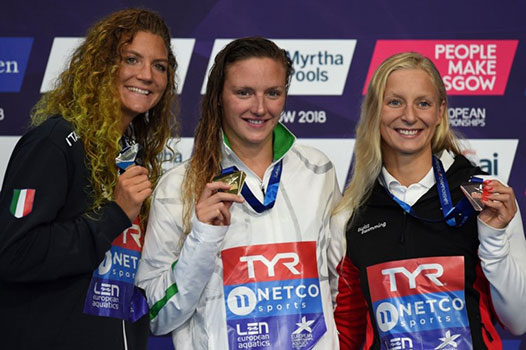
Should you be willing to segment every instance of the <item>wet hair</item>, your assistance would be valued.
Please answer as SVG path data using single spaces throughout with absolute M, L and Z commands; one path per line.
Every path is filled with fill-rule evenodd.
M 371 79 L 361 109 L 360 119 L 356 129 L 356 140 L 354 150 L 354 163 L 351 179 L 343 198 L 335 210 L 335 213 L 346 210 L 352 213 L 366 202 L 370 195 L 375 182 L 381 171 L 382 165 L 382 157 L 380 127 L 381 113 L 387 81 L 393 71 L 415 69 L 426 72 L 437 92 L 440 104 L 445 104 L 441 117 L 442 122 L 436 127 L 431 143 L 432 153 L 435 154 L 443 150 L 448 150 L 456 154 L 460 154 L 457 136 L 449 127 L 446 89 L 439 72 L 431 60 L 416 52 L 406 52 L 391 56 L 378 67 Z
M 111 200 L 118 175 L 115 166 L 115 158 L 121 148 L 119 142 L 122 136 L 121 124 L 122 110 L 116 81 L 123 58 L 121 54 L 124 47 L 132 42 L 137 32 L 149 32 L 162 38 L 168 54 L 167 86 L 159 102 L 147 112 L 136 116 L 131 124 L 134 138 L 144 149 L 144 165 L 149 171 L 150 179 L 154 187 L 161 172 L 159 154 L 163 149 L 175 126 L 176 91 L 175 78 L 177 63 L 171 48 L 171 39 L 168 27 L 159 15 L 149 10 L 132 8 L 115 12 L 96 23 L 88 30 L 85 40 L 73 53 L 68 66 L 58 79 L 53 90 L 43 95 L 32 110 L 32 125 L 38 125 L 51 116 L 58 115 L 71 122 L 82 142 L 86 153 L 86 162 L 90 172 L 90 179 L 94 210 L 105 202 Z M 146 222 L 149 204 L 147 200 L 141 211 L 141 218 Z
M 186 174 L 182 189 L 183 205 L 183 229 L 186 234 L 190 231 L 190 221 L 193 209 L 205 186 L 221 169 L 221 134 L 223 110 L 220 104 L 228 67 L 236 62 L 252 58 L 269 58 L 281 63 L 285 71 L 285 87 L 287 93 L 293 73 L 292 62 L 285 51 L 269 40 L 261 37 L 248 37 L 234 40 L 227 45 L 216 56 L 208 78 L 206 92 L 203 98 L 201 108 L 201 116 L 195 133 L 193 153 L 186 170 Z

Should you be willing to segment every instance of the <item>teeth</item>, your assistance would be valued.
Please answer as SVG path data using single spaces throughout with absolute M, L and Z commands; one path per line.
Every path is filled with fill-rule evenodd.
M 410 136 L 415 135 L 417 134 L 418 130 L 413 129 L 409 130 L 410 129 L 398 129 L 398 132 L 404 135 Z
M 128 87 L 128 91 L 129 89 L 130 91 L 146 95 L 150 94 L 149 93 L 149 91 L 140 89 L 135 87 Z
M 264 123 L 264 121 L 262 120 L 246 120 L 251 124 L 260 125 Z

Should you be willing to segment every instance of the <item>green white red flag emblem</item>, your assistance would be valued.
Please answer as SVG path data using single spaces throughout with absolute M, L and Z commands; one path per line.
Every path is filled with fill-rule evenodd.
M 35 189 L 14 189 L 13 196 L 10 207 L 10 211 L 16 218 L 20 218 L 25 216 L 29 214 L 32 210 L 35 192 Z

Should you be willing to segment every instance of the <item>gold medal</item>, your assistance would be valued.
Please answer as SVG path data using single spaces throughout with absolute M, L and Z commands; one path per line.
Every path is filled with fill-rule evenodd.
M 235 172 L 223 175 L 219 175 L 213 178 L 213 182 L 223 182 L 230 185 L 230 189 L 226 192 L 238 195 L 240 194 L 246 177 L 246 174 L 242 171 L 235 171 Z

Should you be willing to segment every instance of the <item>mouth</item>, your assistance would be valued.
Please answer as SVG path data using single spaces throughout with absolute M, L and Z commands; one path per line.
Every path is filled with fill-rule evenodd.
M 395 128 L 395 131 L 403 136 L 405 136 L 410 137 L 415 136 L 420 133 L 421 129 L 409 129 Z
M 252 125 L 257 126 L 265 124 L 267 121 L 268 120 L 258 119 L 245 119 L 246 122 Z
M 132 92 L 137 93 L 144 95 L 148 95 L 151 94 L 151 91 L 145 90 L 135 87 L 127 87 L 128 90 Z

